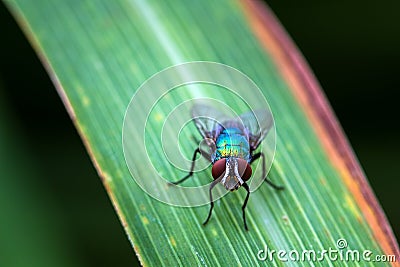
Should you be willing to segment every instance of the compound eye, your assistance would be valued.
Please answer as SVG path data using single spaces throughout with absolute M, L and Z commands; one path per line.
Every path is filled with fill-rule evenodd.
M 249 180 L 252 174 L 252 169 L 250 165 L 247 161 L 242 159 L 238 159 L 238 171 L 240 176 L 241 174 L 241 178 L 245 181 Z
M 212 168 L 212 175 L 214 179 L 214 180 L 219 178 L 225 173 L 226 167 L 226 159 L 224 158 L 215 162 Z

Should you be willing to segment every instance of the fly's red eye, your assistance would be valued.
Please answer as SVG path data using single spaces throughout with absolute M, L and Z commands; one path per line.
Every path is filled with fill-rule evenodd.
M 226 159 L 224 158 L 215 162 L 212 168 L 212 175 L 214 179 L 216 179 L 220 177 L 225 173 L 226 167 Z
M 238 161 L 238 167 L 239 175 L 241 175 L 241 178 L 245 181 L 249 180 L 252 174 L 252 169 L 250 165 L 247 161 L 239 158 Z

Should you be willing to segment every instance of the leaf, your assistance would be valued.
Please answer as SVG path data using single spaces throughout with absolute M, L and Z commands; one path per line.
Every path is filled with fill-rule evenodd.
M 398 248 L 389 225 L 362 172 L 328 104 L 306 64 L 268 9 L 258 2 L 214 1 L 91 1 L 7 0 L 8 5 L 45 65 L 82 138 L 142 264 L 155 266 L 234 265 L 252 266 L 262 263 L 257 257 L 258 252 L 267 246 L 269 250 L 299 251 L 337 249 L 338 241 L 346 241 L 348 246 L 342 250 L 372 251 L 373 255 L 398 255 Z M 146 194 L 133 179 L 125 162 L 122 144 L 122 134 L 125 111 L 139 86 L 157 72 L 173 65 L 197 60 L 219 62 L 234 67 L 249 76 L 262 91 L 274 115 L 276 128 L 276 154 L 269 176 L 271 180 L 286 187 L 280 193 L 264 185 L 251 194 L 247 210 L 249 232 L 243 229 L 241 208 L 245 195 L 244 189 L 217 200 L 213 216 L 205 228 L 201 224 L 208 213 L 209 206 L 184 208 L 167 205 Z M 238 102 L 230 94 L 220 94 L 210 85 L 198 85 L 198 89 L 177 90 L 155 108 L 152 119 L 144 130 L 151 162 L 166 177 L 176 180 L 186 174 L 170 164 L 163 153 L 156 153 L 162 144 L 158 134 L 162 125 L 156 121 L 165 119 L 166 113 L 199 92 L 236 107 Z M 193 125 L 188 125 L 176 150 L 189 159 L 195 147 L 192 142 L 187 142 L 196 131 Z M 138 164 L 135 169 L 135 177 L 150 183 L 156 179 L 149 173 L 150 166 Z M 325 266 L 373 264 L 341 261 L 325 258 L 324 261 L 312 261 L 309 265 Z M 195 184 L 203 184 L 210 181 L 210 169 L 196 174 Z M 171 200 L 181 197 L 170 193 L 167 188 L 159 192 Z M 144 112 L 139 103 L 134 109 L 140 118 Z M 284 265 L 275 254 L 272 266 Z M 145 154 L 132 154 L 135 160 L 144 160 Z M 296 261 L 287 261 L 289 265 L 298 266 Z M 255 92 L 249 89 L 247 96 L 252 96 Z M 166 139 L 176 137 L 167 132 Z M 152 98 L 152 91 L 147 90 L 148 97 Z M 176 118 L 184 120 L 187 113 Z M 184 75 L 199 75 L 193 71 Z M 166 85 L 172 81 L 165 79 Z

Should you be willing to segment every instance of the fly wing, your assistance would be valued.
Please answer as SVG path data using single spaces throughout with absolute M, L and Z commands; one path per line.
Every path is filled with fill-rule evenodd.
M 255 150 L 266 136 L 272 127 L 273 123 L 273 119 L 272 115 L 270 111 L 266 109 L 259 109 L 253 111 L 247 112 L 239 116 L 238 118 L 249 131 L 249 141 L 251 150 Z
M 211 139 L 215 142 L 217 137 L 222 130 L 222 122 L 227 120 L 228 117 L 220 111 L 208 105 L 198 103 L 193 106 L 192 111 L 192 116 L 194 120 L 196 126 L 199 131 L 203 137 L 203 138 L 207 138 Z

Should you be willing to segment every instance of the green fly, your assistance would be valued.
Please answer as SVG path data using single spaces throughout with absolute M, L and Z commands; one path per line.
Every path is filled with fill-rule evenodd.
M 266 177 L 265 156 L 262 152 L 254 153 L 262 141 L 267 135 L 273 124 L 272 114 L 267 110 L 260 110 L 250 111 L 237 117 L 230 117 L 210 106 L 203 104 L 195 104 L 192 109 L 192 117 L 199 132 L 210 149 L 210 153 L 200 148 L 195 149 L 192 159 L 191 171 L 184 177 L 178 181 L 172 183 L 176 185 L 181 183 L 193 176 L 193 172 L 195 165 L 195 160 L 198 153 L 206 157 L 212 164 L 212 175 L 214 179 L 209 188 L 210 208 L 208 216 L 202 225 L 207 224 L 211 216 L 214 205 L 212 194 L 212 189 L 217 183 L 221 183 L 227 190 L 234 191 L 242 187 L 248 192 L 242 207 L 242 211 L 244 224 L 244 228 L 248 230 L 246 220 L 245 209 L 249 198 L 250 192 L 247 182 L 250 178 L 252 174 L 251 162 L 252 163 L 261 157 L 263 161 L 263 180 L 276 190 L 282 190 L 283 186 L 278 186 L 274 184 Z

